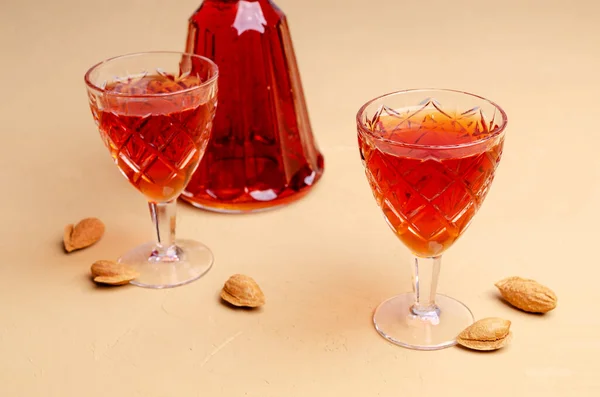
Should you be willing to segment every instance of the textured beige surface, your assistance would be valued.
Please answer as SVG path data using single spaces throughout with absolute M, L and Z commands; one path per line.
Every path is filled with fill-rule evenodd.
M 290 22 L 315 133 L 327 161 L 323 179 L 306 199 L 279 211 L 247 216 L 221 216 L 180 206 L 178 233 L 204 241 L 214 250 L 216 265 L 203 279 L 184 287 L 161 291 L 126 286 L 117 289 L 97 288 L 88 279 L 89 264 L 98 259 L 111 259 L 136 244 L 154 238 L 144 199 L 119 175 L 97 133 L 86 101 L 83 74 L 90 65 L 111 55 L 146 50 L 184 48 L 187 18 L 198 7 L 198 0 L 55 0 L 43 1 L 3 0 L 0 5 L 0 95 L 2 210 L 0 280 L 0 396 L 255 396 L 259 397 L 352 396 L 600 396 L 597 356 L 600 352 L 599 269 L 596 254 L 600 216 L 600 131 L 597 125 L 600 87 L 600 3 L 593 1 L 438 1 L 278 0 Z M 362 102 L 387 91 L 417 87 L 450 87 L 475 92 L 500 103 L 508 113 L 509 123 L 504 156 L 488 199 L 463 238 L 445 255 L 439 290 L 466 302 L 478 318 L 496 316 L 512 320 L 513 344 L 497 352 L 480 354 L 457 348 L 421 353 L 387 344 L 371 327 L 371 312 L 382 299 L 410 288 L 408 252 L 388 229 L 372 197 L 361 168 L 355 139 L 354 114 Z M 522 313 L 500 302 L 493 283 L 512 274 L 533 278 L 553 289 L 559 297 L 558 308 L 544 317 Z M 233 273 L 251 274 L 264 290 L 268 303 L 258 311 L 233 310 L 218 302 L 222 283 Z M 61 244 L 63 226 L 92 215 L 106 222 L 106 236 L 91 248 L 65 256 Z

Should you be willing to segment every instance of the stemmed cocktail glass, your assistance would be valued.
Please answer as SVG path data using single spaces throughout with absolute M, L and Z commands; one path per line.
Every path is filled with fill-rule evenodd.
M 377 203 L 391 229 L 412 253 L 413 292 L 395 296 L 382 303 L 376 310 L 373 319 L 377 331 L 391 342 L 414 349 L 433 350 L 453 345 L 459 332 L 473 322 L 473 315 L 467 307 L 453 298 L 436 293 L 442 255 L 465 231 L 487 195 L 502 153 L 507 120 L 505 112 L 497 105 L 487 99 L 460 91 L 432 89 L 420 89 L 396 92 L 376 98 L 366 103 L 357 114 L 358 141 L 365 172 Z
M 199 278 L 209 270 L 213 262 L 213 255 L 206 246 L 194 240 L 175 240 L 176 202 L 201 160 L 210 136 L 217 100 L 218 67 L 207 58 L 178 52 L 148 52 L 120 56 L 103 61 L 91 68 L 85 76 L 90 106 L 103 141 L 121 172 L 147 199 L 157 235 L 157 242 L 146 243 L 124 254 L 119 260 L 135 268 L 141 274 L 132 283 L 140 286 L 156 288 L 172 287 L 188 283 Z

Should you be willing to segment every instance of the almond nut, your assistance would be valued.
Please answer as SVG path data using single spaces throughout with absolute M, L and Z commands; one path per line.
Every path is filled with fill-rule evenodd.
M 457 338 L 457 343 L 465 347 L 476 350 L 487 351 L 500 349 L 509 343 L 512 338 L 512 334 L 510 330 L 511 321 L 494 317 L 490 317 L 479 320 L 468 327 L 459 334 Z
M 140 274 L 127 265 L 106 260 L 100 260 L 91 265 L 91 271 L 94 281 L 98 283 L 113 285 L 122 285 L 127 284 L 132 280 L 138 277 Z
M 545 313 L 554 309 L 557 305 L 557 296 L 552 290 L 545 286 L 540 284 L 536 281 L 519 277 L 509 277 L 494 284 L 499 290 L 503 298 L 509 303 L 515 307 L 527 312 L 536 313 Z
M 96 218 L 85 218 L 75 225 L 70 224 L 66 226 L 65 225 L 63 239 L 64 247 L 67 252 L 70 252 L 90 246 L 97 242 L 103 236 L 105 229 L 103 222 Z
M 254 307 L 258 307 L 265 304 L 265 296 L 257 283 L 249 276 L 239 274 L 235 274 L 226 281 L 220 295 L 222 299 L 236 306 Z

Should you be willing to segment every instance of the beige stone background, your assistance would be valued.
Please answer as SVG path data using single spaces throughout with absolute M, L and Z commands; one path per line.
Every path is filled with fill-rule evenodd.
M 304 200 L 280 210 L 255 215 L 227 216 L 202 212 L 180 204 L 178 234 L 201 240 L 212 248 L 217 262 L 204 278 L 185 287 L 159 291 L 130 287 L 111 289 L 97 288 L 88 279 L 89 264 L 100 257 L 111 258 L 154 237 L 144 200 L 120 175 L 98 137 L 87 103 L 83 75 L 89 66 L 105 57 L 145 50 L 183 50 L 188 18 L 198 6 L 198 0 L 56 0 L 50 1 L 2 0 L 0 7 L 0 109 L 2 205 L 0 236 L 0 396 L 255 396 L 259 397 L 350 396 L 596 396 L 600 394 L 597 357 L 600 352 L 598 225 L 600 221 L 600 131 L 597 126 L 600 84 L 600 3 L 591 0 L 550 1 L 278 0 L 289 19 L 315 135 L 327 162 L 323 179 Z M 439 290 L 468 304 L 477 317 L 498 316 L 510 319 L 515 337 L 509 348 L 483 355 L 457 348 L 433 352 L 410 351 L 390 344 L 377 335 L 371 324 L 371 312 L 382 299 L 410 289 L 409 253 L 389 231 L 371 195 L 359 161 L 353 120 L 357 109 L 369 98 L 393 90 L 418 87 L 448 87 L 484 95 L 503 106 L 509 117 L 505 153 L 490 194 L 469 230 L 444 258 Z M 510 274 L 531 277 L 553 288 L 559 297 L 558 309 L 544 316 L 528 315 L 499 302 L 493 283 Z M 252 275 L 264 289 L 268 302 L 260 311 L 233 311 L 219 302 L 218 291 L 228 275 L 239 272 Z M 106 237 L 94 247 L 66 256 L 60 246 L 63 225 L 87 216 L 99 216 L 107 225 Z

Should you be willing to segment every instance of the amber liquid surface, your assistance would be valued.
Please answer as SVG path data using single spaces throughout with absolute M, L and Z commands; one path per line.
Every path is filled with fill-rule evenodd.
M 219 66 L 219 102 L 212 133 L 205 155 L 181 198 L 197 206 L 227 212 L 253 211 L 283 205 L 302 197 L 315 185 L 322 175 L 324 164 L 323 157 L 317 148 L 312 133 L 299 74 L 285 15 L 268 0 L 239 1 L 205 0 L 190 20 L 186 51 L 211 58 Z
M 411 123 L 398 123 L 398 119 L 392 116 L 381 117 L 373 128 L 378 136 L 385 137 L 385 141 L 374 138 L 368 134 L 359 133 L 359 144 L 367 176 L 375 198 L 382 210 L 388 223 L 402 242 L 417 256 L 428 257 L 440 255 L 458 239 L 468 226 L 489 191 L 503 148 L 503 135 L 494 136 L 494 131 L 482 128 L 476 113 L 471 117 L 461 117 L 460 122 L 436 111 L 421 112 Z M 464 145 L 453 149 L 439 148 L 447 145 Z M 405 146 L 401 143 L 418 144 L 423 146 Z
M 90 98 L 93 116 L 98 124 L 101 135 L 115 162 L 131 184 L 144 194 L 152 202 L 165 202 L 177 198 L 185 187 L 203 155 L 210 133 L 210 128 L 214 113 L 215 101 L 214 95 L 207 94 L 206 90 L 189 88 L 198 85 L 198 78 L 191 76 L 184 77 L 180 79 L 166 74 L 156 74 L 130 78 L 126 80 L 109 83 L 105 88 L 109 94 L 96 99 Z M 144 95 L 136 98 L 112 95 L 110 93 Z M 174 93 L 181 92 L 175 95 L 153 96 L 146 95 Z

